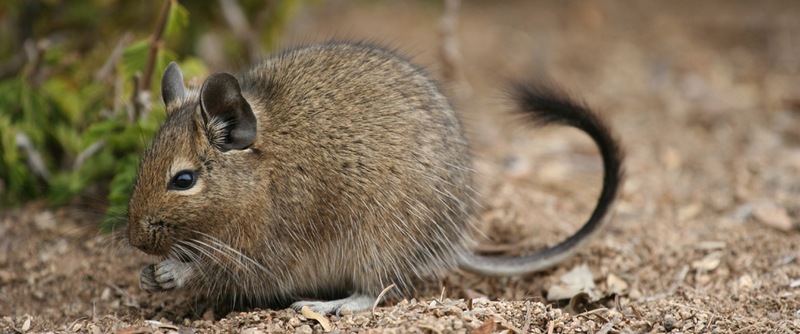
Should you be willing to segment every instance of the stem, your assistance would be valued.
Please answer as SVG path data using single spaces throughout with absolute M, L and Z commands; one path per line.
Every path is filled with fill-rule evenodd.
M 141 91 L 149 91 L 150 89 L 151 78 L 153 73 L 158 50 L 169 13 L 172 4 L 174 0 L 166 0 L 155 29 L 150 41 L 150 50 L 144 71 L 144 75 L 140 83 Z

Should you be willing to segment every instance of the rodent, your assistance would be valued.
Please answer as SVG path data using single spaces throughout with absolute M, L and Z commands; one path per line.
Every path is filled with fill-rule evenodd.
M 172 62 L 162 77 L 162 93 L 167 112 L 164 123 L 143 156 L 129 203 L 126 236 L 131 246 L 162 258 L 160 263 L 148 265 L 140 273 L 140 287 L 151 292 L 185 287 L 214 298 L 259 305 L 309 306 L 320 313 L 356 311 L 371 307 L 379 293 L 392 283 L 400 295 L 412 291 L 414 283 L 457 267 L 486 275 L 519 275 L 549 268 L 573 254 L 606 222 L 623 178 L 623 152 L 608 126 L 593 111 L 549 86 L 533 83 L 515 84 L 511 94 L 525 118 L 535 123 L 570 125 L 586 132 L 598 145 L 604 164 L 604 184 L 596 207 L 587 223 L 575 234 L 556 246 L 528 255 L 506 259 L 477 255 L 468 248 L 471 232 L 466 223 L 475 212 L 476 198 L 472 185 L 471 156 L 459 120 L 447 98 L 425 72 L 394 52 L 371 44 L 348 42 L 326 42 L 287 50 L 270 57 L 235 76 L 225 73 L 210 74 L 199 90 L 185 88 L 181 70 Z

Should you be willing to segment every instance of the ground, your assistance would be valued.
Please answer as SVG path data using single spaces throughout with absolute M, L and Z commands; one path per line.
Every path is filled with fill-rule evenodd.
M 337 331 L 450 332 L 612 332 L 797 333 L 800 327 L 800 136 L 800 1 L 763 2 L 509 1 L 496 2 L 466 1 L 460 10 L 458 33 L 463 60 L 455 66 L 464 75 L 444 78 L 438 29 L 441 7 L 428 2 L 328 2 L 306 8 L 292 24 L 285 39 L 297 43 L 334 37 L 371 40 L 394 46 L 442 80 L 469 129 L 484 206 L 476 222 L 485 237 L 479 247 L 485 251 L 516 254 L 554 244 L 576 230 L 588 216 L 599 190 L 602 167 L 592 142 L 573 129 L 533 129 L 515 124 L 502 87 L 511 79 L 545 75 L 605 115 L 627 151 L 627 177 L 612 225 L 576 256 L 552 270 L 523 277 L 491 278 L 457 272 L 421 286 L 414 299 L 389 301 L 369 312 L 327 318 Z M 138 270 L 154 260 L 112 242 L 108 235 L 90 232 L 101 206 L 86 200 L 76 207 L 50 208 L 37 202 L 0 214 L 0 327 L 5 332 L 248 332 L 320 332 L 324 322 L 291 310 L 256 310 L 218 314 L 201 301 L 179 294 L 147 294 L 138 288 Z M 585 268 L 594 286 L 593 298 L 601 300 L 585 312 L 559 308 L 546 300 L 547 291 L 574 268 Z

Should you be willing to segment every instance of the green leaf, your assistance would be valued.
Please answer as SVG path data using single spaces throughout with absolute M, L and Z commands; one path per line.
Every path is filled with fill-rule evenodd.
M 165 26 L 164 36 L 167 38 L 176 37 L 181 33 L 183 29 L 187 27 L 189 23 L 189 13 L 178 1 L 168 0 L 166 1 L 172 1 Z
M 132 78 L 135 73 L 142 72 L 146 65 L 149 49 L 149 39 L 141 39 L 131 44 L 123 51 L 122 60 L 122 70 L 126 79 Z

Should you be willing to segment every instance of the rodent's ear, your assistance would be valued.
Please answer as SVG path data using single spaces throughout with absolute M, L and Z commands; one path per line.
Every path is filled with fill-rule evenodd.
M 201 89 L 200 96 L 202 115 L 209 138 L 212 144 L 222 151 L 226 151 L 234 149 L 239 150 L 249 147 L 255 140 L 256 136 L 257 120 L 249 104 L 242 95 L 239 83 L 235 77 L 226 73 L 216 73 L 207 78 Z
M 169 105 L 172 101 L 181 98 L 185 95 L 185 90 L 182 73 L 179 67 L 175 62 L 171 62 L 167 67 L 163 75 L 161 85 L 162 83 L 162 95 L 165 105 Z

